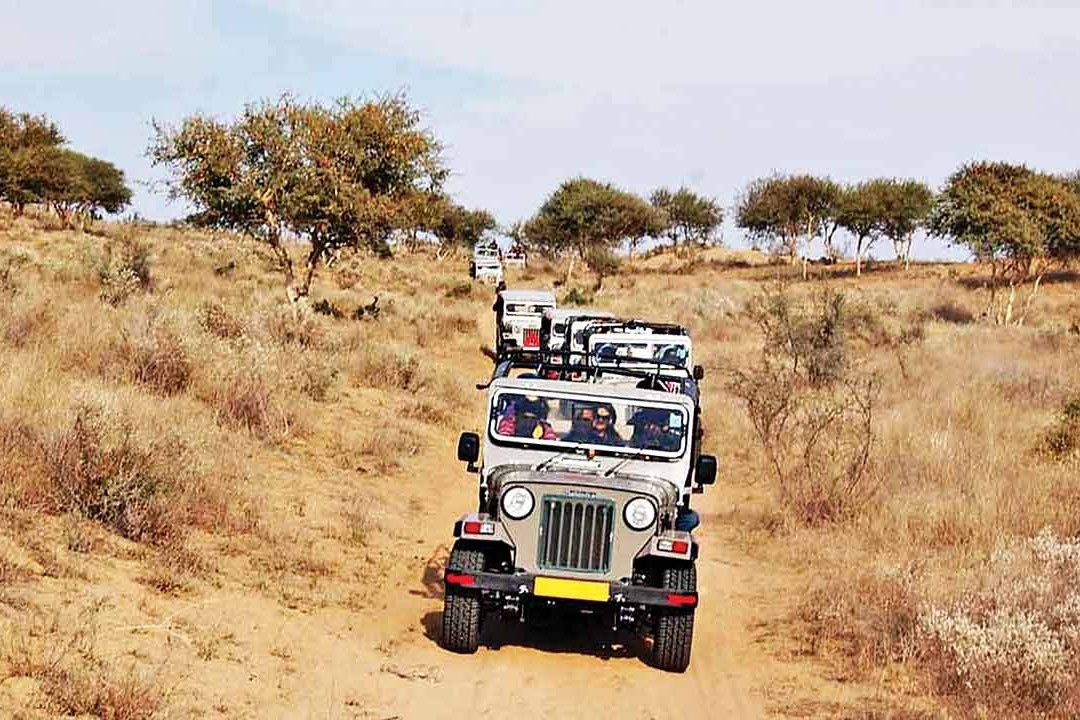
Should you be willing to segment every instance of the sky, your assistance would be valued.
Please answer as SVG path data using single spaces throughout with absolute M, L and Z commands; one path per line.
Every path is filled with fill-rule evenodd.
M 171 124 L 196 111 L 231 118 L 248 102 L 288 92 L 311 101 L 403 91 L 442 143 L 452 175 L 447 188 L 460 203 L 488 209 L 504 224 L 530 216 L 563 179 L 587 175 L 645 196 L 658 186 L 688 186 L 730 208 L 749 180 L 775 172 L 824 174 L 844 183 L 882 176 L 920 179 L 937 190 L 960 164 L 979 159 L 1011 161 L 1054 173 L 1080 169 L 1080 1 L 941 3 L 867 0 L 806 2 L 675 0 L 482 0 L 454 3 L 431 0 L 250 0 L 238 2 L 191 0 L 70 0 L 63 4 L 0 0 L 0 107 L 48 115 L 58 122 L 73 148 L 117 163 L 135 186 L 134 212 L 161 221 L 187 212 L 161 194 L 160 175 L 144 158 L 153 120 Z M 921 258 L 959 258 L 962 251 L 925 239 L 915 249 Z M 740 247 L 746 243 L 729 219 L 723 231 L 725 242 Z M 883 244 L 875 254 L 891 256 Z

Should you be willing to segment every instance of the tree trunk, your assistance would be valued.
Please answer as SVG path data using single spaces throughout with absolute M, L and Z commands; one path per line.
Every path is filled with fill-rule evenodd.
M 569 289 L 575 262 L 576 258 L 575 254 L 571 253 L 568 266 L 565 280 L 564 285 Z
M 1033 287 L 1025 302 L 1022 312 L 1017 322 L 1017 326 L 1023 326 L 1028 312 L 1038 291 L 1044 273 L 1039 273 L 1034 282 Z
M 1014 280 L 1010 278 L 1009 285 L 1009 295 L 1004 314 L 1003 322 L 1001 323 L 1007 327 L 1011 324 L 1014 304 L 1016 293 L 1016 285 Z
M 857 277 L 861 277 L 862 258 L 863 250 L 863 244 L 864 238 L 860 236 L 857 240 L 856 249 L 856 271 Z
M 802 278 L 805 282 L 808 278 L 808 258 L 804 256 L 802 259 Z

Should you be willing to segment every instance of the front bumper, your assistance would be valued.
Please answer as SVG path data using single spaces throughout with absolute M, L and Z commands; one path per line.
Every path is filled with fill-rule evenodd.
M 469 591 L 476 591 L 482 595 L 500 597 L 505 595 L 571 601 L 674 608 L 695 608 L 698 603 L 698 593 L 678 593 L 664 589 L 606 581 L 569 580 L 524 573 L 509 574 L 485 572 L 460 572 L 448 571 L 444 578 L 446 585 Z

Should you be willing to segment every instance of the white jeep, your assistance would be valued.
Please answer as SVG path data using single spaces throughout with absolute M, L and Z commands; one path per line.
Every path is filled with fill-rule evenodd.
M 509 350 L 540 351 L 540 341 L 541 320 L 544 312 L 557 308 L 554 294 L 547 290 L 504 290 L 499 293 L 499 301 L 496 305 L 496 352 L 500 358 Z
M 695 608 L 698 603 L 695 563 L 699 547 L 690 532 L 677 529 L 677 517 L 689 507 L 691 477 L 701 485 L 714 483 L 717 467 L 716 457 L 694 454 L 695 406 L 691 397 L 633 387 L 503 376 L 491 380 L 483 435 L 462 433 L 457 456 L 480 476 L 479 511 L 463 515 L 454 526 L 455 542 L 445 572 L 445 597 L 441 643 L 450 650 L 471 653 L 480 645 L 482 624 L 498 612 L 504 619 L 557 621 L 568 613 L 598 618 L 615 628 L 627 628 L 653 637 L 651 663 L 664 670 L 683 672 L 690 662 Z

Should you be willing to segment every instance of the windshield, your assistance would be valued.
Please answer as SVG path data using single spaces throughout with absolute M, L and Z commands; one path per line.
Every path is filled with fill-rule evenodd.
M 506 306 L 506 312 L 509 314 L 521 314 L 538 315 L 542 314 L 544 310 L 549 309 L 550 306 L 537 304 L 521 303 L 508 303 Z
M 652 337 L 645 338 L 592 338 L 590 344 L 591 354 L 598 366 L 615 365 L 618 358 L 621 367 L 655 367 L 656 362 L 662 362 L 667 367 L 687 367 L 691 348 L 687 345 L 673 342 L 671 337 Z M 634 360 L 643 361 L 637 364 Z
M 683 453 L 687 426 L 686 413 L 681 407 L 659 403 L 580 396 L 567 393 L 503 391 L 493 398 L 490 426 L 492 437 L 522 444 L 572 447 L 578 445 L 608 451 L 622 448 L 645 450 L 643 454 L 664 457 L 678 457 Z

